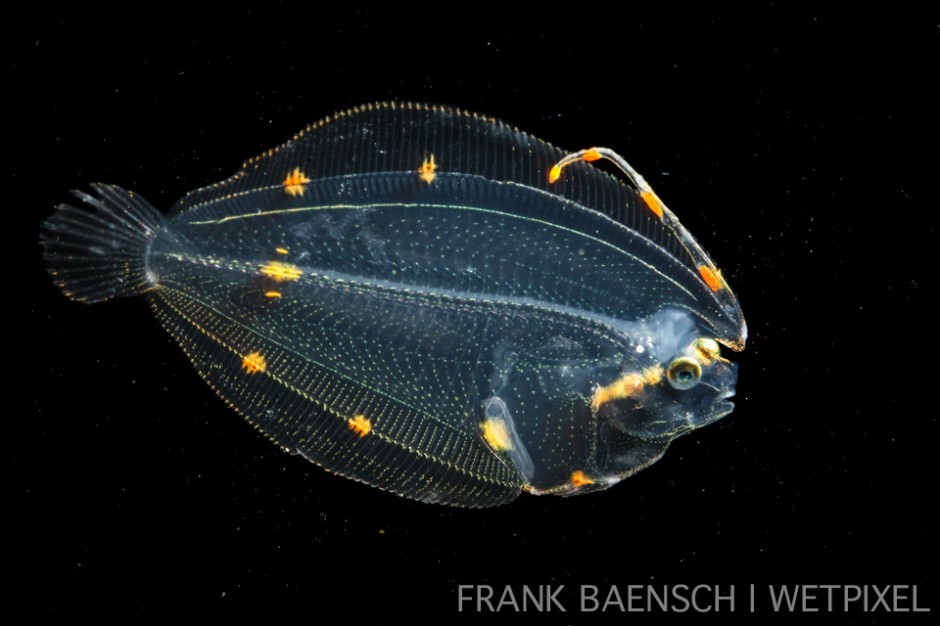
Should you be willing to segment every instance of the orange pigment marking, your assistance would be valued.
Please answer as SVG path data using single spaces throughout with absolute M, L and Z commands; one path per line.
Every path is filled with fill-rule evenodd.
M 582 470 L 578 470 L 571 473 L 570 484 L 575 487 L 579 487 L 596 483 L 596 482 L 582 471 Z
M 311 182 L 311 181 L 305 174 L 301 172 L 299 167 L 298 167 L 288 174 L 283 183 L 283 185 L 287 193 L 292 196 L 303 195 L 305 191 L 305 185 Z
M 655 215 L 661 219 L 663 215 L 663 208 L 662 204 L 658 198 L 653 192 L 644 190 L 640 194 L 641 198 L 644 200 L 648 207 Z
M 367 436 L 372 431 L 372 424 L 370 420 L 363 415 L 356 415 L 347 421 L 349 428 L 355 433 L 361 437 Z
M 430 185 L 435 180 L 436 176 L 435 172 L 437 168 L 437 164 L 435 162 L 433 154 L 431 154 L 428 159 L 426 159 L 418 169 L 419 178 Z
M 586 162 L 591 162 L 599 160 L 603 158 L 602 154 L 596 150 L 589 150 L 582 155 L 582 160 Z
M 261 274 L 269 277 L 277 282 L 298 280 L 304 274 L 300 268 L 292 264 L 275 261 L 271 261 L 260 268 Z
M 608 385 L 596 388 L 592 401 L 592 408 L 595 412 L 603 405 L 611 401 L 639 395 L 647 385 L 657 385 L 663 378 L 663 368 L 659 365 L 655 365 L 638 372 L 627 373 Z
M 705 265 L 698 266 L 699 273 L 704 281 L 712 291 L 718 291 L 722 289 L 724 285 L 724 282 L 718 270 Z
M 265 372 L 267 363 L 265 357 L 260 352 L 256 351 L 243 357 L 242 363 L 242 367 L 248 374 L 261 373 Z

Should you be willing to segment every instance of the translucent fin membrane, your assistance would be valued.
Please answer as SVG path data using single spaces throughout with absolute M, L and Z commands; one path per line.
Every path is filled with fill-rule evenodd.
M 98 197 L 79 191 L 72 192 L 94 210 L 86 210 L 63 204 L 42 225 L 41 240 L 48 269 L 54 281 L 68 297 L 82 302 L 93 303 L 113 298 L 138 295 L 154 285 L 147 275 L 145 254 L 148 243 L 164 224 L 164 218 L 154 207 L 133 193 L 112 185 L 97 184 L 92 186 Z
M 554 184 L 562 175 L 563 169 L 578 161 L 593 162 L 603 159 L 610 161 L 621 171 L 636 190 L 650 212 L 660 220 L 684 248 L 687 256 L 679 255 L 679 259 L 687 258 L 698 273 L 698 279 L 711 291 L 711 295 L 729 316 L 734 328 L 731 335 L 720 337 L 725 344 L 736 350 L 743 349 L 747 334 L 740 309 L 736 299 L 728 287 L 716 265 L 674 214 L 657 195 L 647 181 L 620 155 L 611 149 L 600 147 L 592 147 L 567 155 L 552 167 L 549 173 L 549 181 Z
M 150 299 L 160 321 L 186 352 L 200 374 L 225 401 L 280 446 L 336 473 L 421 501 L 472 507 L 492 506 L 513 500 L 520 492 L 522 479 L 488 451 L 481 441 L 455 428 L 446 428 L 434 420 L 359 381 L 338 374 L 330 368 L 278 342 L 270 339 L 166 286 L 154 292 Z
M 671 257 L 671 263 L 683 266 L 689 281 L 697 283 L 703 318 L 713 328 L 717 338 L 734 347 L 742 346 L 746 332 L 739 305 L 714 263 L 668 210 L 664 220 L 660 201 L 634 169 L 626 170 L 635 184 L 625 184 L 589 164 L 591 153 L 565 164 L 564 175 L 552 183 L 549 174 L 569 154 L 501 122 L 453 108 L 406 103 L 381 103 L 357 107 L 314 123 L 285 144 L 245 163 L 240 171 L 226 181 L 193 192 L 181 200 L 176 210 L 189 210 L 229 201 L 254 212 L 306 206 L 319 181 L 347 179 L 351 185 L 364 175 L 409 173 L 429 188 L 448 177 L 458 176 L 468 185 L 474 178 L 526 187 L 569 200 L 587 210 L 600 212 Z M 613 158 L 600 151 L 596 158 Z M 276 193 L 276 203 L 267 195 Z

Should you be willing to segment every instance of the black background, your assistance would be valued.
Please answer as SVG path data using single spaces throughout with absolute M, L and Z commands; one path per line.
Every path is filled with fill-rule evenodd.
M 926 302 L 935 268 L 938 30 L 933 19 L 799 14 L 774 6 L 726 16 L 692 15 L 675 7 L 622 18 L 586 3 L 508 13 L 505 7 L 412 3 L 376 10 L 331 7 L 332 15 L 288 4 L 194 16 L 184 7 L 134 4 L 138 13 L 37 13 L 6 25 L 7 184 L 4 205 L 6 304 L 4 448 L 5 606 L 45 614 L 265 614 L 323 622 L 331 609 L 356 622 L 490 620 L 457 612 L 457 584 L 737 584 L 740 622 L 747 584 L 919 584 L 920 604 L 936 608 L 936 326 Z M 418 504 L 334 476 L 275 449 L 213 396 L 139 299 L 87 307 L 67 301 L 50 283 L 39 258 L 38 223 L 72 190 L 96 181 L 119 183 L 167 209 L 183 193 L 230 175 L 244 159 L 282 142 L 309 122 L 349 106 L 388 98 L 446 103 L 497 116 L 568 150 L 606 144 L 629 158 L 721 266 L 741 301 L 750 330 L 733 414 L 677 442 L 661 462 L 607 492 L 568 499 L 524 496 L 506 508 L 470 511 Z M 661 622 L 664 615 L 501 615 L 497 622 Z M 814 621 L 872 623 L 877 617 L 857 614 Z M 881 614 L 887 624 L 914 618 Z

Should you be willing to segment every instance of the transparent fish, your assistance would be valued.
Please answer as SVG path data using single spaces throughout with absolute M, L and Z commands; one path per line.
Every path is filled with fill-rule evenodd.
M 85 303 L 141 294 L 208 384 L 244 417 L 283 448 L 342 475 L 421 501 L 467 506 L 491 506 L 511 501 L 522 491 L 570 495 L 604 489 L 659 459 L 673 439 L 730 413 L 737 368 L 720 355 L 719 344 L 743 350 L 747 330 L 738 302 L 714 263 L 645 182 L 621 157 L 601 147 L 569 154 L 496 120 L 452 108 L 387 102 L 353 109 L 315 123 L 285 144 L 245 163 L 232 178 L 186 195 L 166 217 L 134 193 L 109 185 L 93 185 L 95 195 L 75 192 L 89 207 L 61 206 L 43 225 L 41 240 L 50 274 L 67 296 Z M 618 180 L 588 162 L 607 157 L 625 172 Z

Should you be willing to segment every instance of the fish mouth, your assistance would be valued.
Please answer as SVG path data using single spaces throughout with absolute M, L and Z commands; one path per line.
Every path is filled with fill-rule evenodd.
M 735 404 L 727 399 L 732 397 L 736 394 L 734 390 L 729 390 L 720 394 L 713 403 L 711 412 L 713 417 L 708 421 L 713 421 L 721 418 L 732 412 L 735 407 Z

